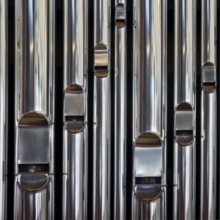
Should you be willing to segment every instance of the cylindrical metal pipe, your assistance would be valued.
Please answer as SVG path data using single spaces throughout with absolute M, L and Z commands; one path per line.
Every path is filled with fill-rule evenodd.
M 167 9 L 166 0 L 155 1 L 133 0 L 134 13 L 133 46 L 134 46 L 133 59 L 133 70 L 134 74 L 133 83 L 133 155 L 133 178 L 132 219 L 166 219 L 166 186 L 166 11 Z
M 8 43 L 8 38 L 7 40 L 8 34 L 8 12 L 7 14 L 8 9 L 8 5 L 6 0 L 0 0 L 0 12 L 1 10 L 0 17 L 0 107 L 0 162 L 0 180 L 1 178 L 0 185 L 0 219 L 7 219 L 7 140 L 8 118 L 8 85 L 7 87 L 8 81 L 8 62 L 7 58 L 8 52 L 7 53 Z
M 110 219 L 110 171 L 110 163 L 111 141 L 111 97 L 110 74 L 110 27 L 111 19 L 110 21 L 111 4 L 111 0 L 95 0 L 94 3 L 94 98 L 93 103 L 94 112 L 93 121 L 94 125 L 93 160 L 93 219 L 101 220 L 102 219 Z
M 217 114 L 217 99 L 216 60 L 216 40 L 217 18 L 217 0 L 203 0 L 202 3 L 202 42 L 201 49 L 202 47 L 201 68 L 201 101 L 201 157 L 200 170 L 201 177 L 200 184 L 201 184 L 200 191 L 201 198 L 200 201 L 200 219 L 216 219 L 216 187 L 217 177 L 216 179 L 217 171 L 217 120 L 216 122 Z
M 114 141 L 115 153 L 114 158 L 115 162 L 114 167 L 115 171 L 114 194 L 114 219 L 126 219 L 126 156 L 126 152 L 127 143 L 126 145 L 127 113 L 127 68 L 127 40 L 126 33 L 127 35 L 126 20 L 126 1 L 115 0 L 115 5 L 115 108 L 114 112 L 115 118 Z
M 63 219 L 87 219 L 87 162 L 88 158 L 87 151 L 88 142 L 87 135 L 87 73 L 88 72 L 87 67 L 87 17 L 88 15 L 87 0 L 82 1 L 74 0 L 64 1 L 64 107 L 63 130 Z
M 54 219 L 54 56 L 54 40 L 55 4 L 53 0 L 41 0 L 37 1 L 31 0 L 18 0 L 15 4 L 15 79 L 16 81 L 15 88 L 15 155 L 14 210 L 14 219 L 26 219 L 30 217 L 33 219 Z
M 196 176 L 195 172 L 196 170 L 195 163 L 196 155 L 195 151 L 196 147 L 195 142 L 195 133 L 196 129 L 195 116 L 196 118 L 195 110 L 196 98 L 195 94 L 196 78 L 196 1 L 186 0 L 175 0 L 175 62 L 174 85 L 174 110 L 175 114 L 174 125 L 174 177 L 173 184 L 174 182 L 173 200 L 174 198 L 173 215 L 173 219 L 191 219 L 195 218 L 195 180 Z

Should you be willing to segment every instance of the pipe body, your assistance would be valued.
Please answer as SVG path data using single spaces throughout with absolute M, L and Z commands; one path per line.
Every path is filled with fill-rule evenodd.
M 201 176 L 200 187 L 201 191 L 200 192 L 201 197 L 200 204 L 200 219 L 216 219 L 216 202 L 217 162 L 217 94 L 216 65 L 217 67 L 216 59 L 217 61 L 216 49 L 217 9 L 217 1 L 213 0 L 202 1 L 202 42 L 201 49 L 202 47 L 201 68 L 201 135 L 201 154 L 200 156 L 201 160 L 200 167 L 201 165 L 200 172 Z
M 173 194 L 173 219 L 195 219 L 195 195 L 196 187 L 195 189 L 196 173 L 196 143 L 195 139 L 196 131 L 196 1 L 186 0 L 175 0 L 175 51 L 174 58 L 175 56 L 174 90 L 174 167 L 174 177 L 173 181 L 174 185 Z
M 14 193 L 14 219 L 54 219 L 54 91 L 54 60 L 55 54 L 54 39 L 55 15 L 54 17 L 55 7 L 55 2 L 52 0 L 18 0 L 15 4 L 15 105 L 15 170 Z
M 127 44 L 126 11 L 126 1 L 115 0 L 115 5 L 115 77 L 114 81 L 115 89 L 115 108 L 114 113 L 115 117 L 114 142 L 115 151 L 114 160 L 115 160 L 114 167 L 115 176 L 114 189 L 114 219 L 126 219 L 126 164 L 127 133 L 127 84 Z
M 132 206 L 132 219 L 166 219 L 166 130 L 166 110 L 167 106 L 166 97 L 166 46 L 166 36 L 167 32 L 166 25 L 166 17 L 167 3 L 165 0 L 155 1 L 134 0 L 133 4 L 134 10 L 133 47 L 133 72 L 134 76 L 133 81 L 133 166 L 133 183 Z
M 87 219 L 87 178 L 88 174 L 87 170 L 88 152 L 87 154 L 88 139 L 87 135 L 88 131 L 87 124 L 87 56 L 88 51 L 87 46 L 87 38 L 88 32 L 87 19 L 88 13 L 87 0 L 82 1 L 74 0 L 69 1 L 64 1 L 64 87 L 64 102 L 63 135 L 63 219 Z
M 94 85 L 93 114 L 94 112 L 93 121 L 93 190 L 93 219 L 101 220 L 102 219 L 110 219 L 110 187 L 110 164 L 111 156 L 110 158 L 111 146 L 111 93 L 110 62 L 110 50 L 111 46 L 110 42 L 111 12 L 111 0 L 95 0 L 94 3 Z

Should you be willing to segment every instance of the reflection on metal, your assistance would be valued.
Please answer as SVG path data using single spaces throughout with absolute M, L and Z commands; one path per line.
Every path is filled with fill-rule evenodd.
M 133 56 L 134 67 L 133 70 L 134 74 L 133 83 L 133 151 L 133 185 L 132 208 L 132 219 L 166 219 L 166 130 L 166 9 L 166 0 L 158 1 L 133 0 L 134 10 L 134 27 L 133 31 L 134 37 L 133 45 L 134 49 Z
M 87 17 L 88 15 L 87 0 L 80 1 L 76 0 L 64 1 L 64 98 L 63 133 L 63 214 L 62 216 L 63 220 L 80 219 L 87 219 L 87 159 L 88 161 L 87 148 L 88 143 L 87 134 L 87 65 Z M 72 48 L 74 44 L 74 51 Z
M 115 149 L 114 160 L 115 161 L 114 166 L 115 177 L 114 186 L 114 219 L 126 219 L 126 154 L 126 150 L 127 146 L 126 139 L 127 131 L 126 133 L 127 125 L 126 121 L 127 115 L 126 113 L 127 109 L 127 58 L 127 43 L 126 12 L 126 1 L 115 0 L 115 5 L 115 80 L 114 78 L 115 86 L 115 106 L 114 114 L 115 118 L 114 120 L 115 124 L 114 135 L 114 145 Z
M 110 135 L 111 129 L 111 97 L 110 74 L 110 47 L 111 49 L 110 40 L 110 18 L 111 6 L 110 8 L 111 0 L 94 0 L 94 97 L 93 102 L 94 108 L 93 124 L 94 122 L 93 131 L 93 204 L 93 219 L 101 220 L 102 219 L 110 219 L 110 171 L 110 163 L 111 141 Z
M 195 160 L 196 156 L 195 151 L 196 147 L 195 142 L 195 132 L 196 128 L 195 117 L 195 107 L 196 101 L 195 97 L 196 75 L 196 52 L 195 48 L 196 42 L 196 1 L 186 0 L 175 0 L 175 53 L 174 55 L 175 59 L 174 82 L 174 109 L 175 113 L 174 118 L 174 171 L 173 212 L 173 219 L 195 219 L 195 179 L 196 175 L 195 170 Z
M 14 219 L 54 219 L 54 125 L 54 25 L 55 17 L 54 19 L 55 4 L 53 0 L 43 1 L 45 0 L 18 0 L 15 4 L 15 66 L 15 74 L 16 78 L 15 93 L 15 133 L 16 137 L 15 142 L 15 171 L 14 194 Z
M 8 122 L 7 118 L 8 118 L 7 112 L 8 108 L 8 89 L 7 85 L 8 81 L 8 65 L 7 54 L 8 56 L 7 47 L 7 42 L 8 42 L 7 38 L 8 16 L 8 12 L 7 14 L 8 7 L 7 0 L 0 0 L 0 181 L 0 219 L 7 219 L 7 212 L 6 214 L 7 208 L 7 159 L 7 134 Z
M 201 165 L 200 172 L 201 176 L 200 187 L 201 191 L 200 192 L 201 197 L 200 202 L 200 219 L 216 219 L 216 200 L 217 162 L 217 125 L 216 121 L 217 115 L 217 98 L 216 71 L 216 43 L 217 13 L 217 0 L 202 0 L 202 42 L 201 49 L 202 47 L 201 68 L 201 83 L 202 87 L 201 94 Z

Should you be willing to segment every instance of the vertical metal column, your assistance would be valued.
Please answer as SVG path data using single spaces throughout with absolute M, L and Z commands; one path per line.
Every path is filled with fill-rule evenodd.
M 8 118 L 8 85 L 7 87 L 8 81 L 8 65 L 7 60 L 8 62 L 7 55 L 8 57 L 7 46 L 7 42 L 8 42 L 7 38 L 8 32 L 7 27 L 8 15 L 7 10 L 8 12 L 8 5 L 6 0 L 1 0 L 0 3 L 0 181 L 0 219 L 7 219 L 7 134 L 8 124 L 7 126 Z
M 64 2 L 64 101 L 63 136 L 63 220 L 80 219 L 87 219 L 87 162 L 88 158 L 87 151 L 88 142 L 87 135 L 87 73 L 87 55 L 88 51 L 87 46 L 87 17 L 88 15 L 87 0 L 69 0 Z
M 93 219 L 99 220 L 100 219 L 106 219 L 106 220 L 110 218 L 110 163 L 111 141 L 110 133 L 111 131 L 111 97 L 110 74 L 110 27 L 111 29 L 110 20 L 111 7 L 110 6 L 111 0 L 94 0 L 94 104 L 94 141 L 93 148 L 94 146 L 93 161 Z
M 167 9 L 166 0 L 148 0 L 133 0 L 134 14 L 134 34 L 133 70 L 134 77 L 133 82 L 133 141 L 133 185 L 132 208 L 132 219 L 166 219 L 166 82 L 166 22 L 166 13 Z
M 54 15 L 55 9 L 55 2 L 52 0 L 17 0 L 15 3 L 15 51 L 15 109 L 15 170 L 14 195 L 14 219 L 54 219 L 54 56 L 55 52 L 54 47 L 54 25 L 55 19 Z
M 196 124 L 196 113 L 195 109 L 196 99 L 196 43 L 196 1 L 186 0 L 175 0 L 175 55 L 174 53 L 175 61 L 175 71 L 174 76 L 175 80 L 174 85 L 174 111 L 175 113 L 174 126 L 174 188 L 173 197 L 174 201 L 173 214 L 174 219 L 195 219 L 195 184 L 196 174 L 195 170 L 196 146 L 195 140 Z
M 114 140 L 115 154 L 114 158 L 115 162 L 114 166 L 115 170 L 114 198 L 114 219 L 126 219 L 126 150 L 127 144 L 126 144 L 127 114 L 127 53 L 127 42 L 126 13 L 126 0 L 116 0 L 115 3 L 115 109 L 114 111 L 115 119 Z
M 202 42 L 201 49 L 202 47 L 201 68 L 202 68 L 201 75 L 201 100 L 202 98 L 201 107 L 201 170 L 200 168 L 201 176 L 201 189 L 200 196 L 201 194 L 200 205 L 200 219 L 216 219 L 216 192 L 217 170 L 217 94 L 216 87 L 217 89 L 216 80 L 216 51 L 217 9 L 217 0 L 202 0 Z

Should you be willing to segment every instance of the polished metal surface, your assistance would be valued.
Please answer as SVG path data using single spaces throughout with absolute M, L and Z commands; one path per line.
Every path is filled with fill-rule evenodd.
M 54 195 L 54 178 L 50 176 L 50 179 L 47 185 L 40 191 L 34 191 L 30 192 L 25 190 L 21 190 L 18 186 L 18 182 L 15 182 L 14 191 L 15 189 L 15 195 L 16 195 L 14 199 L 15 204 L 16 204 L 14 212 L 14 219 L 22 220 L 27 219 L 39 220 L 40 219 L 45 220 L 50 219 L 54 219 L 54 214 L 53 216 L 54 209 L 53 205 Z
M 217 126 L 216 119 L 217 111 L 216 92 L 212 93 L 204 93 L 202 99 L 202 104 L 204 107 L 202 115 L 203 119 L 202 133 L 203 135 L 201 139 L 201 194 L 201 198 L 200 203 L 201 207 L 200 214 L 201 219 L 214 219 L 216 215 L 216 201 L 217 195 L 216 191 L 217 161 Z
M 46 1 L 42 0 L 38 1 L 25 0 L 25 1 L 18 0 L 16 3 L 16 43 L 16 65 L 17 85 L 17 90 L 19 90 L 16 95 L 16 98 L 19 102 L 17 118 L 19 120 L 27 114 L 33 112 L 41 114 L 47 118 L 48 122 L 53 119 L 48 118 L 52 113 L 51 105 L 53 101 L 52 93 L 53 95 L 52 86 L 53 80 L 52 75 L 53 67 L 50 61 L 53 51 L 48 50 L 48 47 L 52 47 L 52 41 L 53 36 L 51 36 L 53 26 L 50 22 L 51 18 L 48 20 L 48 14 L 53 12 L 49 11 L 53 1 Z
M 7 142 L 8 116 L 8 85 L 7 87 L 8 79 L 8 50 L 7 52 L 8 44 L 8 27 L 7 29 L 8 23 L 8 13 L 7 9 L 8 5 L 6 0 L 1 0 L 0 3 L 0 181 L 0 219 L 7 219 L 7 148 L 8 140 Z
M 133 184 L 132 207 L 132 219 L 166 219 L 166 214 L 165 210 L 166 204 L 164 197 L 166 198 L 166 166 L 164 162 L 166 159 L 166 100 L 166 1 L 155 1 L 133 0 L 134 23 L 133 34 L 133 70 L 134 74 L 133 81 L 133 142 Z M 156 196 L 157 200 L 149 196 L 149 192 L 152 188 L 156 188 L 158 192 Z M 142 192 L 139 196 L 140 183 Z M 158 184 L 160 190 L 158 191 Z
M 115 151 L 114 160 L 115 160 L 114 167 L 115 174 L 114 191 L 114 219 L 126 219 L 126 171 L 126 167 L 127 137 L 126 139 L 127 133 L 127 76 L 127 39 L 126 16 L 126 1 L 122 1 L 116 0 L 115 3 L 115 76 L 114 80 L 115 90 L 115 102 L 114 117 L 115 115 L 114 142 Z
M 111 46 L 110 37 L 110 28 L 111 22 L 110 18 L 111 0 L 95 0 L 94 3 L 94 80 L 93 109 L 93 179 L 93 219 L 101 220 L 102 219 L 110 219 L 110 187 L 111 189 L 110 181 L 111 141 L 111 106 L 110 61 L 110 50 Z
M 15 7 L 15 76 L 16 81 L 15 86 L 15 171 L 14 194 L 14 219 L 54 219 L 54 23 L 55 19 L 54 14 L 54 1 L 50 0 L 46 1 L 42 0 L 37 1 L 29 0 L 17 0 Z
M 88 29 L 87 25 L 88 11 L 87 0 L 82 1 L 72 0 L 64 2 L 64 54 L 64 96 L 63 129 L 63 205 L 62 218 L 70 220 L 73 219 L 87 219 L 87 178 L 88 174 L 87 170 L 88 158 L 87 151 L 88 141 L 87 132 L 88 134 L 87 121 L 87 51 L 87 41 Z
M 195 184 L 196 178 L 196 143 L 195 138 L 196 132 L 196 116 L 195 112 L 196 108 L 196 96 L 195 92 L 196 82 L 196 1 L 186 0 L 176 0 L 175 3 L 175 51 L 174 55 L 175 59 L 174 70 L 174 118 L 174 143 L 173 147 L 174 151 L 174 167 L 173 182 L 174 186 L 173 191 L 173 219 L 195 219 L 195 198 L 196 188 Z
M 93 156 L 94 156 L 93 161 L 94 165 L 93 166 L 93 219 L 110 219 L 110 149 L 111 145 L 110 138 L 110 93 L 110 78 L 101 78 L 99 79 L 95 79 L 94 87 L 96 88 L 94 96 L 96 105 L 94 107 L 94 120 L 95 118 L 94 125 L 94 149 Z
M 216 0 L 92 0 L 20 0 L 12 1 L 0 0 L 0 220 L 12 219 L 27 220 L 51 220 L 55 219 L 72 220 L 122 220 L 209 219 L 219 219 L 220 189 L 219 180 L 219 122 L 218 111 L 220 107 L 218 85 L 219 77 L 218 70 L 219 38 L 220 24 L 217 22 L 220 10 L 220 3 Z
M 202 26 L 201 28 L 202 32 L 201 51 L 202 49 L 201 64 L 201 86 L 202 84 L 201 93 L 201 139 L 200 172 L 200 192 L 201 196 L 200 205 L 200 219 L 214 219 L 216 215 L 217 181 L 217 120 L 216 122 L 217 114 L 217 87 L 216 66 L 217 54 L 216 45 L 217 37 L 216 39 L 217 25 L 217 1 L 213 0 L 202 0 L 202 11 L 201 22 Z

